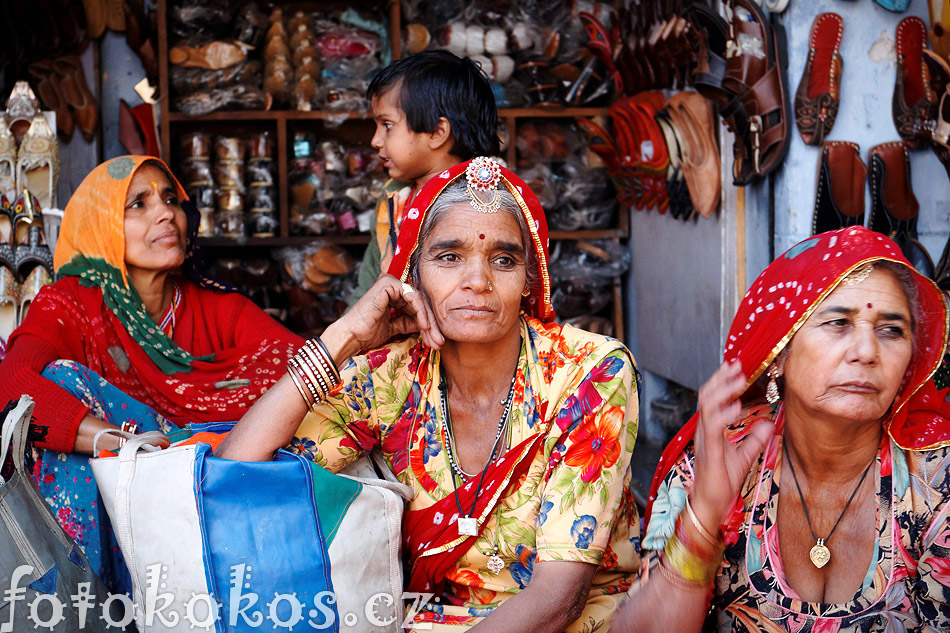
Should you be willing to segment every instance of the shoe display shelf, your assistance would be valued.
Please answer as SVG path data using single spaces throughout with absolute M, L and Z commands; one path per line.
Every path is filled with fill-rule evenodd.
M 208 248 L 213 256 L 218 254 L 236 257 L 246 250 L 248 256 L 261 255 L 264 249 L 284 247 L 302 247 L 321 241 L 344 246 L 359 258 L 370 237 L 368 233 L 337 235 L 293 235 L 290 229 L 291 209 L 289 171 L 294 133 L 301 130 L 316 133 L 319 138 L 331 139 L 368 148 L 375 129 L 370 113 L 362 111 L 316 110 L 305 111 L 285 109 L 216 111 L 199 116 L 172 110 L 169 55 L 168 14 L 169 0 L 158 0 L 158 40 L 160 111 L 160 153 L 176 174 L 181 170 L 177 160 L 177 143 L 181 135 L 194 131 L 231 135 L 267 132 L 275 139 L 276 188 L 279 226 L 273 237 L 243 237 L 239 238 L 209 237 L 200 238 L 202 246 Z M 537 119 L 573 121 L 577 117 L 605 116 L 608 109 L 600 107 L 520 107 L 499 109 L 499 118 L 511 140 L 503 151 L 507 164 L 518 166 L 515 140 L 520 122 Z M 566 231 L 550 230 L 550 240 L 607 240 L 618 242 L 630 236 L 627 210 L 620 209 L 615 226 L 601 229 Z M 388 28 L 393 60 L 401 56 L 401 8 L 399 2 L 378 2 L 388 13 Z M 606 310 L 613 325 L 613 336 L 623 339 L 623 285 L 619 277 L 613 281 L 611 306 Z M 330 7 L 326 2 L 288 3 L 286 11 Z

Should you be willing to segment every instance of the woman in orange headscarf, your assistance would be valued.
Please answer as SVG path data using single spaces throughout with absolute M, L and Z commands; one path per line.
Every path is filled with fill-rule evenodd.
M 37 446 L 45 450 L 34 468 L 37 482 L 61 524 L 83 546 L 91 563 L 111 581 L 108 561 L 100 561 L 112 549 L 100 541 L 108 536 L 97 527 L 104 519 L 95 504 L 96 487 L 82 455 L 91 453 L 96 432 L 122 425 L 135 425 L 138 431 L 159 430 L 167 434 L 186 422 L 234 420 L 280 377 L 281 369 L 301 341 L 242 295 L 200 274 L 195 250 L 198 215 L 192 206 L 184 210 L 185 192 L 163 162 L 146 156 L 123 156 L 99 165 L 86 177 L 66 206 L 55 254 L 55 268 L 60 280 L 39 292 L 22 324 L 11 337 L 9 351 L 0 368 L 0 406 L 29 393 L 36 403 L 31 434 Z M 105 437 L 99 447 L 114 449 L 115 438 Z

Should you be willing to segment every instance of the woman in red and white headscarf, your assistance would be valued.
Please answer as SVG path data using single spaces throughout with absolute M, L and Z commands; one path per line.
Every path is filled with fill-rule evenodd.
M 554 323 L 547 266 L 547 227 L 540 204 L 525 182 L 490 159 L 476 159 L 445 171 L 422 188 L 408 211 L 390 269 L 352 309 L 323 333 L 322 340 L 298 355 L 299 364 L 247 413 L 216 453 L 231 459 L 267 460 L 284 444 L 335 472 L 377 445 L 398 478 L 414 490 L 403 527 L 410 567 L 409 591 L 435 593 L 431 606 L 413 616 L 413 627 L 450 631 L 478 624 L 487 630 L 559 632 L 606 629 L 638 565 L 639 522 L 629 489 L 629 463 L 636 436 L 638 409 L 634 360 L 619 341 Z
M 948 332 L 948 308 L 942 292 L 910 266 L 894 242 L 861 226 L 815 235 L 779 257 L 757 278 L 741 303 L 726 342 L 725 362 L 699 392 L 699 410 L 663 454 L 651 490 L 641 574 L 614 623 L 613 631 L 700 631 L 706 625 L 719 631 L 866 632 L 950 629 L 950 497 L 947 367 L 944 355 Z

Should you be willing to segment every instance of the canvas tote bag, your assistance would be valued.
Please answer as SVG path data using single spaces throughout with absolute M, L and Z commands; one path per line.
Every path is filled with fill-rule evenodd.
M 36 489 L 24 466 L 28 430 L 34 406 L 33 400 L 25 394 L 5 417 L 0 434 L 0 466 L 4 463 L 11 445 L 15 470 L 9 479 L 0 478 L 0 631 L 24 632 L 45 630 L 66 633 L 81 631 L 97 633 L 106 631 L 109 624 L 121 622 L 122 616 L 115 599 L 110 599 L 102 582 L 90 568 L 82 549 L 65 533 Z M 13 591 L 16 599 L 11 601 L 9 591 Z
M 272 462 L 239 462 L 214 458 L 209 444 L 174 445 L 162 451 L 149 444 L 161 436 L 155 432 L 129 436 L 115 457 L 96 458 L 90 461 L 105 506 L 133 580 L 137 624 L 140 631 L 193 631 L 196 626 L 216 631 L 337 631 L 398 632 L 403 619 L 401 547 L 401 526 L 404 502 L 411 497 L 411 489 L 395 480 L 332 474 L 302 457 L 281 450 Z M 230 425 L 194 425 L 194 430 L 226 430 Z

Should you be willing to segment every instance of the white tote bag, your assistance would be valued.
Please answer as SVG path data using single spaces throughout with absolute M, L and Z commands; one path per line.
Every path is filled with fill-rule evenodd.
M 404 502 L 411 498 L 411 488 L 395 481 L 375 478 L 368 457 L 347 470 L 369 476 L 333 475 L 298 456 L 280 450 L 274 462 L 239 462 L 214 458 L 208 444 L 176 445 L 161 451 L 148 444 L 161 436 L 155 432 L 129 436 L 117 456 L 90 460 L 97 484 L 133 580 L 136 622 L 140 631 L 194 631 L 196 627 L 219 631 L 260 631 L 264 630 L 397 632 L 403 619 L 401 547 L 401 527 Z

